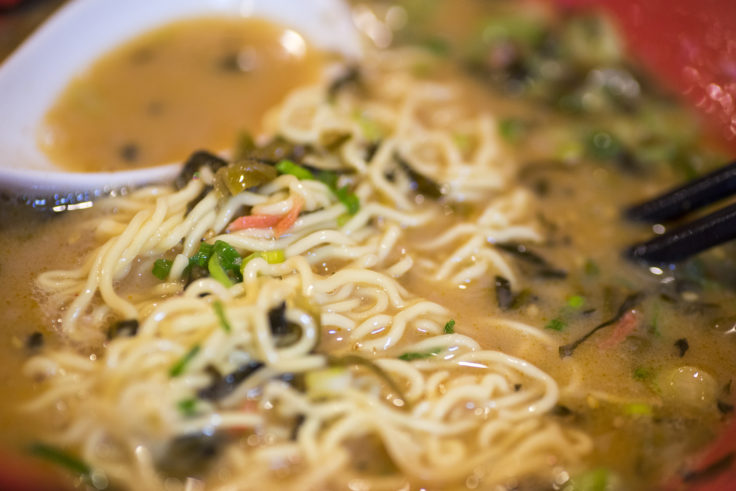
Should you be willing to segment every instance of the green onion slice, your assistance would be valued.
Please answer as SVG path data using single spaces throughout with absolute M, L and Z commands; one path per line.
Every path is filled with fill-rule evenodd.
M 185 370 L 188 364 L 194 359 L 201 349 L 201 345 L 195 345 L 173 365 L 169 371 L 169 375 L 172 377 L 176 377 L 182 374 Z
M 163 281 L 167 279 L 169 275 L 173 263 L 171 260 L 163 259 L 157 259 L 154 263 L 152 270 L 152 274 L 157 278 Z

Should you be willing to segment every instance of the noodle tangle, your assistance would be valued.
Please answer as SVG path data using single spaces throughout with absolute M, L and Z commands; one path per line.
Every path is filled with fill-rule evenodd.
M 406 68 L 418 55 L 409 51 L 373 54 L 364 67 L 365 87 L 332 94 L 325 85 L 297 90 L 266 119 L 269 135 L 308 149 L 300 164 L 314 172 L 331 171 L 338 177 L 335 185 L 286 173 L 232 195 L 222 191 L 215 170 L 204 167 L 184 187 L 154 186 L 100 202 L 88 228 L 97 245 L 76 269 L 45 272 L 37 280 L 48 309 L 61 311 L 57 326 L 68 345 L 46 351 L 27 362 L 26 373 L 44 380 L 44 392 L 26 406 L 36 412 L 63 407 L 54 442 L 79 449 L 81 457 L 111 481 L 132 489 L 221 489 L 343 489 L 349 484 L 360 489 L 397 489 L 412 482 L 459 486 L 471 477 L 489 486 L 545 469 L 573 465 L 591 449 L 588 437 L 549 416 L 559 396 L 558 382 L 524 359 L 483 347 L 465 330 L 446 327 L 457 307 L 418 296 L 404 279 L 410 275 L 439 286 L 463 284 L 498 273 L 517 283 L 514 267 L 493 245 L 498 242 L 542 240 L 529 214 L 530 196 L 514 187 L 513 167 L 496 140 L 493 116 L 461 107 L 454 84 L 419 79 Z M 213 275 L 192 278 L 192 258 L 202 246 L 225 243 L 242 257 L 242 281 L 224 282 Z M 230 230 L 239 216 L 284 217 L 299 212 L 285 232 L 277 225 Z M 547 336 L 532 326 L 489 317 L 487 325 L 516 331 L 521 339 L 544 346 Z M 455 202 L 476 210 L 440 231 L 438 221 Z M 109 326 L 120 319 L 137 323 L 134 335 L 104 337 Z M 417 191 L 417 175 L 437 184 L 441 196 L 436 203 Z M 156 281 L 149 271 L 163 257 L 171 263 L 163 281 Z M 351 189 L 361 206 L 352 212 L 336 190 Z M 372 461 L 359 466 L 361 448 Z M 472 144 L 461 144 L 457 132 Z

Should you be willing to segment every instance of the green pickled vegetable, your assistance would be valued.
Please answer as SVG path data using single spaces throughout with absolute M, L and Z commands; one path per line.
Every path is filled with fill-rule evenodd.
M 273 166 L 253 159 L 246 159 L 241 161 L 233 162 L 226 167 L 221 169 L 217 173 L 217 177 L 219 182 L 223 183 L 231 195 L 235 195 L 247 189 L 264 184 L 271 181 L 277 177 L 277 171 Z
M 447 334 L 452 334 L 456 331 L 454 330 L 455 322 L 455 321 L 456 320 L 452 319 L 446 323 L 444 327 L 444 332 Z

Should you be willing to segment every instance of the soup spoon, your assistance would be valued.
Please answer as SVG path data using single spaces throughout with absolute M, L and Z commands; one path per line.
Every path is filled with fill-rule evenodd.
M 180 162 L 163 162 L 153 167 L 128 171 L 85 173 L 64 171 L 39 149 L 37 132 L 44 115 L 72 78 L 105 53 L 124 42 L 152 28 L 176 20 L 206 15 L 253 17 L 266 19 L 296 30 L 317 48 L 338 53 L 347 58 L 358 58 L 361 54 L 360 41 L 347 6 L 340 0 L 129 0 L 122 3 L 115 0 L 74 0 L 62 8 L 34 33 L 0 68 L 0 189 L 5 195 L 15 196 L 32 205 L 65 207 L 101 196 L 122 188 L 171 179 L 179 172 Z

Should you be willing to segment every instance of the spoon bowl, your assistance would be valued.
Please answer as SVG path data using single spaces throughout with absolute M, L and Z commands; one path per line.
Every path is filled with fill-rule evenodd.
M 3 112 L 0 127 L 0 190 L 9 195 L 22 196 L 29 204 L 70 203 L 88 200 L 121 188 L 170 179 L 177 174 L 181 163 L 162 163 L 154 167 L 127 171 L 82 173 L 66 171 L 58 166 L 38 147 L 38 131 L 45 114 L 71 80 L 106 52 L 148 30 L 173 21 L 201 16 L 226 16 L 263 18 L 296 30 L 317 48 L 338 53 L 347 58 L 358 58 L 361 52 L 358 35 L 353 25 L 349 9 L 339 0 L 126 0 L 124 5 L 114 0 L 74 0 L 62 8 L 29 38 L 0 68 L 0 106 Z

